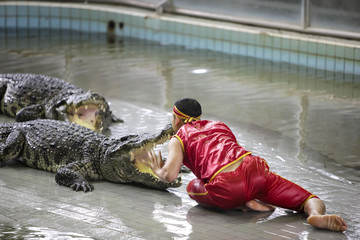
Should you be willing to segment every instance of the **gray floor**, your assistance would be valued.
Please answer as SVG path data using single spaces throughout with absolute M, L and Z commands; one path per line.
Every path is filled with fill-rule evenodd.
M 0 170 L 0 239 L 8 239 L 16 235 L 16 239 L 26 238 L 69 239 L 210 239 L 360 239 L 359 220 L 352 218 L 353 213 L 358 213 L 360 209 L 358 202 L 360 193 L 358 186 L 333 189 L 332 184 L 314 180 L 312 184 L 323 192 L 332 192 L 336 197 L 325 201 L 332 213 L 342 208 L 342 214 L 350 226 L 346 233 L 338 233 L 314 229 L 306 223 L 304 215 L 287 212 L 282 209 L 278 209 L 273 213 L 246 213 L 238 211 L 216 211 L 200 207 L 186 195 L 185 185 L 193 176 L 189 174 L 184 174 L 183 179 L 184 183 L 182 187 L 165 191 L 152 190 L 137 186 L 104 182 L 94 182 L 95 190 L 89 193 L 75 192 L 70 189 L 56 185 L 54 178 L 54 174 L 26 167 L 17 162 L 10 162 Z
M 191 174 L 183 174 L 183 185 L 179 188 L 162 191 L 126 184 L 117 184 L 104 181 L 94 183 L 95 191 L 86 193 L 75 192 L 69 188 L 58 186 L 55 181 L 55 174 L 27 167 L 16 161 L 7 162 L 0 170 L 0 239 L 178 239 L 277 239 L 325 239 L 360 239 L 360 207 L 358 203 L 360 196 L 359 179 L 354 175 L 354 182 L 338 179 L 335 175 L 317 174 L 321 167 L 309 168 L 307 164 L 296 166 L 289 161 L 284 165 L 282 161 L 276 161 L 269 156 L 269 164 L 272 170 L 304 187 L 319 196 L 325 201 L 329 213 L 341 214 L 349 225 L 349 229 L 344 234 L 315 229 L 307 224 L 305 216 L 279 209 L 272 213 L 241 212 L 237 210 L 227 211 L 216 211 L 200 207 L 186 194 L 186 185 L 195 176 Z M 149 132 L 162 126 L 169 121 L 167 115 L 125 103 L 115 102 L 127 124 L 115 125 L 111 127 L 112 134 L 121 135 L 120 131 L 128 132 L 132 129 Z M 246 135 L 247 131 L 260 142 L 266 142 L 270 148 L 277 137 L 262 131 L 258 134 L 247 123 L 240 126 L 244 133 L 239 138 L 240 142 L 244 139 L 252 139 Z M 278 150 L 284 153 L 290 146 L 286 145 Z M 139 121 L 130 121 L 136 116 L 143 116 Z M 14 121 L 9 118 L 1 116 L 1 121 Z M 147 124 L 140 128 L 144 120 Z M 156 123 L 151 124 L 150 118 Z M 162 149 L 164 156 L 167 152 Z M 261 135 L 267 140 L 261 139 Z
M 168 122 L 166 113 L 142 108 L 134 110 L 118 101 L 124 100 L 140 102 L 142 107 L 146 103 L 164 107 L 164 103 L 171 103 L 183 94 L 198 96 L 210 114 L 227 117 L 241 143 L 249 150 L 254 151 L 265 157 L 274 171 L 306 188 L 324 200 L 329 212 L 342 215 L 350 227 L 345 233 L 337 233 L 315 229 L 307 224 L 305 216 L 279 209 L 272 213 L 246 213 L 238 211 L 215 211 L 200 207 L 186 195 L 186 185 L 194 176 L 190 174 L 184 174 L 182 187 L 165 191 L 158 191 L 137 186 L 104 182 L 94 182 L 95 190 L 89 193 L 76 192 L 55 183 L 54 174 L 26 167 L 16 162 L 8 163 L 0 169 L 0 239 L 205 239 L 341 239 L 360 239 L 360 178 L 359 169 L 354 170 L 332 162 L 313 149 L 305 149 L 312 160 L 302 163 L 297 158 L 299 146 L 304 143 L 302 138 L 290 138 L 281 132 L 291 133 L 315 128 L 313 141 L 320 141 L 328 136 L 317 131 L 323 124 L 327 133 L 329 128 L 329 115 L 321 113 L 331 113 L 330 129 L 334 130 L 330 137 L 345 136 L 339 140 L 326 141 L 326 146 L 333 146 L 340 155 L 347 150 L 340 146 L 356 143 L 356 135 L 340 133 L 355 131 L 358 101 L 342 100 L 344 107 L 336 107 L 339 101 L 335 96 L 350 92 L 354 98 L 359 96 L 357 88 L 339 85 L 335 80 L 318 76 L 311 70 L 303 76 L 294 76 L 291 69 L 283 74 L 282 65 L 269 64 L 275 68 L 268 70 L 262 62 L 235 59 L 227 68 L 229 61 L 216 58 L 208 53 L 198 56 L 182 49 L 172 51 L 152 44 L 144 46 L 121 40 L 118 45 L 105 45 L 101 42 L 87 45 L 53 41 L 48 48 L 35 38 L 35 46 L 28 46 L 32 41 L 15 38 L 5 42 L 19 44 L 18 49 L 9 44 L 1 53 L 1 72 L 32 72 L 55 76 L 70 80 L 86 89 L 93 89 L 113 98 L 111 102 L 119 114 L 131 128 L 140 131 L 153 131 Z M 190 75 L 193 69 L 200 66 L 210 70 L 212 77 Z M 320 89 L 333 97 L 336 101 L 328 103 L 322 96 L 313 100 L 314 92 Z M 259 128 L 264 122 L 276 127 L 280 124 L 281 133 Z M 238 109 L 228 116 L 228 105 L 236 99 Z M 308 116 L 314 125 L 301 125 Z M 289 112 L 277 111 L 274 105 L 281 109 L 296 109 Z M 294 89 L 301 90 L 294 96 L 287 96 Z M 259 125 L 252 127 L 237 121 L 243 121 Z M 314 104 L 302 109 L 307 101 Z M 318 102 L 326 104 L 318 109 Z M 289 90 L 282 88 L 289 83 Z M 315 112 L 321 115 L 317 121 Z M 346 119 L 355 119 L 353 124 Z M 349 123 L 348 129 L 342 124 Z M 113 129 L 115 134 L 121 130 Z

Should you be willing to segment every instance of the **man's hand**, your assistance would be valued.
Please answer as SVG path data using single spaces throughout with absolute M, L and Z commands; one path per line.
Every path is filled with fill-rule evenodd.
M 168 152 L 168 156 L 165 162 L 162 160 L 162 156 L 160 150 L 158 155 L 156 155 L 154 150 L 149 151 L 147 159 L 140 159 L 141 163 L 151 168 L 154 173 L 164 182 L 171 182 L 175 180 L 178 176 L 182 163 L 184 155 L 182 151 L 182 147 L 180 142 L 177 138 L 173 138 L 169 141 Z
M 154 150 L 152 148 L 152 150 L 148 152 L 148 160 L 143 159 L 143 163 L 147 165 L 156 173 L 156 169 L 157 170 L 161 169 L 164 165 L 164 163 L 162 159 L 161 151 L 158 152 L 158 156 L 156 155 Z M 145 160 L 146 162 L 146 163 L 144 162 Z

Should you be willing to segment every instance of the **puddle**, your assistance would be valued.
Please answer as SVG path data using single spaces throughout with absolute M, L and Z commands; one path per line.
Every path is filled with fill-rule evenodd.
M 80 240 L 93 240 L 93 238 L 81 234 L 70 232 L 61 232 L 47 228 L 35 227 L 27 227 L 18 225 L 0 224 L 0 239 L 25 239 L 27 240 L 34 239 L 64 240 L 69 239 L 69 240 L 73 239 Z

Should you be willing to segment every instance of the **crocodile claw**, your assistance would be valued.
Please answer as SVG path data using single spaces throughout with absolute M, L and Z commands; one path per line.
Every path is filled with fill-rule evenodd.
M 88 183 L 89 182 L 84 181 L 80 181 L 75 183 L 70 186 L 72 189 L 76 191 L 83 190 L 84 192 L 91 191 L 94 189 L 93 185 Z

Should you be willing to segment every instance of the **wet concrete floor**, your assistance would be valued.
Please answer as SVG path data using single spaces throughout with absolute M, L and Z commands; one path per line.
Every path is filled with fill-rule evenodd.
M 0 169 L 0 239 L 35 239 L 39 238 L 52 239 L 210 239 L 321 239 L 360 239 L 360 222 L 358 216 L 360 209 L 359 201 L 360 191 L 358 184 L 339 183 L 339 180 L 325 178 L 308 169 L 288 168 L 281 170 L 281 163 L 271 162 L 280 174 L 285 173 L 302 186 L 310 187 L 311 191 L 319 193 L 328 207 L 328 212 L 342 215 L 349 225 L 349 230 L 343 233 L 333 232 L 316 229 L 308 225 L 304 215 L 291 212 L 278 208 L 272 213 L 243 212 L 236 210 L 224 211 L 207 209 L 199 206 L 186 195 L 186 185 L 194 176 L 190 173 L 183 174 L 183 185 L 179 188 L 161 191 L 128 184 L 117 184 L 104 181 L 94 182 L 95 190 L 87 193 L 75 192 L 69 188 L 59 186 L 55 182 L 53 173 L 45 172 L 27 167 L 15 161 L 11 161 Z M 118 103 L 125 112 L 121 112 L 127 122 L 138 112 L 144 111 L 144 108 Z M 149 108 L 146 118 L 156 119 L 155 130 L 168 120 L 166 113 L 156 117 Z M 248 128 L 243 131 L 252 130 Z
M 85 89 L 91 89 L 104 95 L 111 103 L 111 107 L 117 115 L 125 120 L 125 124 L 112 126 L 109 134 L 115 137 L 125 132 L 152 132 L 160 129 L 170 121 L 169 112 L 174 101 L 185 96 L 195 97 L 203 104 L 203 118 L 222 120 L 233 130 L 240 144 L 255 154 L 265 158 L 273 171 L 304 187 L 325 201 L 328 213 L 341 214 L 350 226 L 344 234 L 315 229 L 307 224 L 305 216 L 279 209 L 270 214 L 235 211 L 215 211 L 200 207 L 186 195 L 186 184 L 195 176 L 183 173 L 183 185 L 179 188 L 160 191 L 127 184 L 116 184 L 104 181 L 94 183 L 95 191 L 88 193 L 76 192 L 55 183 L 54 174 L 26 167 L 14 161 L 0 168 L 0 239 L 177 239 L 360 239 L 360 216 L 359 131 L 360 93 L 357 81 L 344 83 L 337 73 L 330 73 L 284 64 L 278 64 L 247 58 L 242 58 L 201 51 L 196 51 L 144 42 L 138 42 L 133 39 L 121 39 L 111 46 L 98 37 L 96 42 L 78 40 L 36 39 L 16 38 L 17 46 L 0 44 L 0 72 L 32 72 L 61 78 Z M 0 121 L 14 121 L 1 116 Z M 44 47 L 43 42 L 52 43 Z M 10 37 L 6 42 L 14 42 Z M 166 145 L 163 152 L 166 158 Z
M 286 212 L 282 209 L 278 209 L 273 213 L 246 213 L 238 211 L 214 211 L 200 207 L 187 196 L 185 186 L 190 177 L 185 175 L 184 184 L 180 189 L 170 189 L 166 191 L 159 191 L 130 185 L 101 182 L 94 183 L 95 189 L 92 193 L 75 192 L 70 189 L 58 186 L 54 180 L 54 174 L 29 168 L 17 163 L 13 163 L 0 169 L 1 178 L 0 183 L 0 216 L 1 230 L 0 237 L 14 236 L 18 238 L 30 236 L 49 236 L 49 239 L 59 239 L 63 236 L 76 238 L 81 237 L 92 239 L 358 239 L 360 235 L 358 231 L 359 224 L 358 219 L 352 219 L 353 213 L 359 213 L 358 197 L 360 192 L 357 186 L 334 190 L 332 184 L 325 184 L 320 181 L 313 181 L 314 187 L 330 192 L 325 200 L 329 211 L 342 215 L 349 224 L 349 230 L 344 233 L 337 233 L 315 229 L 307 224 L 304 215 Z

